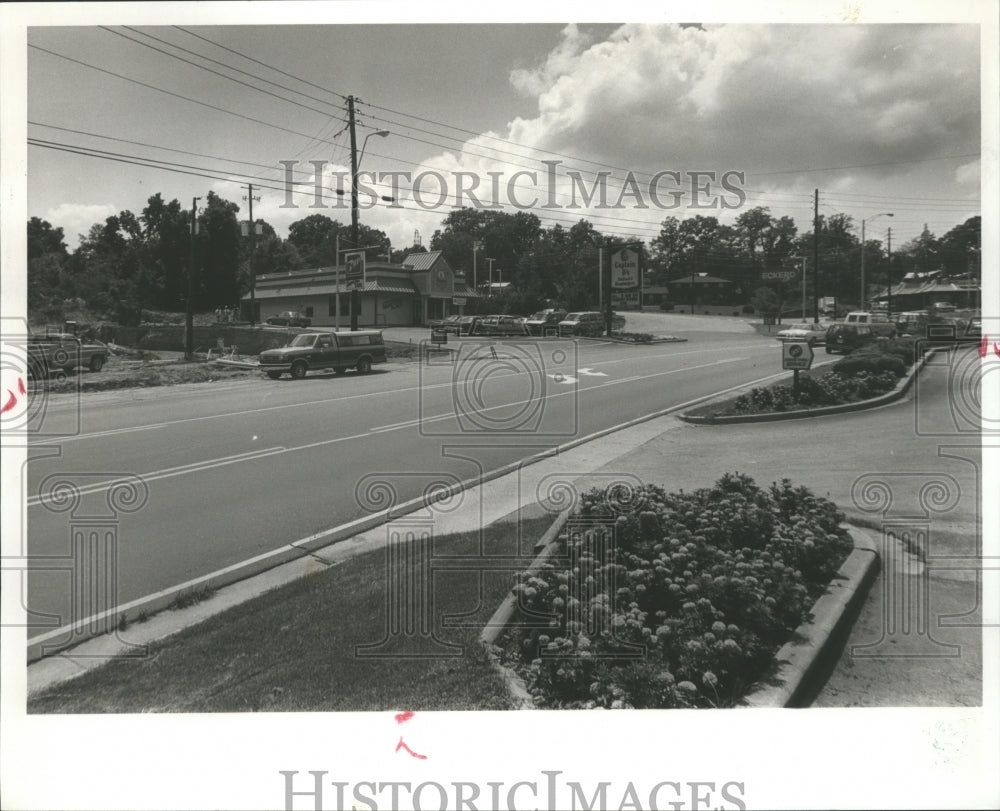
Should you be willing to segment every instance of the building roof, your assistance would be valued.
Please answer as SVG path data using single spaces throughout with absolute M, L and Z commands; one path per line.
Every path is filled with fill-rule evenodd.
M 670 280 L 670 284 L 685 284 L 689 285 L 694 284 L 730 284 L 733 282 L 707 274 L 699 274 L 697 273 L 693 275 L 689 274 Z
M 420 271 L 429 270 L 442 254 L 440 250 L 430 252 L 417 252 L 409 254 L 403 261 L 404 266 L 409 266 L 411 270 Z
M 275 299 L 293 296 L 305 296 L 332 295 L 338 292 L 338 286 L 335 278 L 325 282 L 304 285 L 300 284 L 290 284 L 279 286 L 258 286 L 255 290 L 255 300 Z M 418 291 L 412 281 L 405 279 L 368 278 L 364 284 L 363 292 L 397 293 L 411 295 L 416 295 Z M 341 285 L 339 291 L 342 295 L 349 295 L 348 291 Z M 243 300 L 249 300 L 249 293 L 243 296 Z

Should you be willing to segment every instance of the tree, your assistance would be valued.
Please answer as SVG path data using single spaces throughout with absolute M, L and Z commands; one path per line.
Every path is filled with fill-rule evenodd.
M 143 226 L 144 256 L 140 297 L 144 306 L 170 310 L 183 309 L 186 292 L 186 276 L 190 253 L 190 213 L 184 210 L 177 198 L 166 204 L 160 193 L 149 198 L 140 216 L 140 220 Z
M 240 246 L 241 236 L 237 216 L 240 206 L 208 191 L 205 208 L 198 216 L 199 232 L 197 239 L 197 257 L 195 277 L 194 304 L 195 310 L 208 310 L 218 306 L 231 306 L 238 302 L 241 292 L 239 284 Z
M 56 304 L 64 295 L 64 272 L 70 257 L 63 239 L 63 228 L 54 228 L 49 222 L 32 216 L 27 223 L 27 287 L 28 308 L 47 308 Z

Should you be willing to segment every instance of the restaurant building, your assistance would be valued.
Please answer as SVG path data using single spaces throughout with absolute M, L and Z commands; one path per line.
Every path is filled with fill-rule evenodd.
M 441 252 L 410 253 L 402 263 L 367 262 L 358 324 L 365 327 L 418 326 L 455 313 L 461 314 L 469 300 L 481 298 L 480 294 L 468 287 L 463 272 L 451 269 Z M 256 320 L 262 322 L 283 312 L 291 311 L 310 318 L 313 326 L 349 326 L 351 293 L 345 288 L 345 266 L 336 266 L 258 275 L 256 279 L 254 299 L 258 311 Z M 250 298 L 248 293 L 243 299 L 244 305 L 249 308 Z

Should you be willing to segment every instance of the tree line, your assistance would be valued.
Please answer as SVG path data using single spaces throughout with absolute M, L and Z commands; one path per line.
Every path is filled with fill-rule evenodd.
M 571 309 L 589 309 L 597 303 L 599 250 L 606 256 L 623 246 L 633 246 L 642 253 L 647 285 L 668 285 L 700 273 L 727 279 L 732 302 L 746 302 L 760 285 L 760 271 L 808 266 L 810 282 L 814 251 L 819 255 L 819 294 L 854 301 L 858 300 L 861 258 L 860 228 L 850 215 L 840 213 L 818 218 L 818 247 L 811 230 L 801 233 L 790 216 L 774 217 L 765 206 L 744 211 L 730 226 L 710 216 L 663 219 L 658 234 L 648 242 L 600 232 L 585 218 L 568 227 L 543 228 L 536 214 L 465 208 L 450 212 L 430 240 L 430 250 L 441 251 L 452 268 L 465 271 L 467 283 L 509 282 L 506 292 L 489 302 L 488 309 L 523 314 L 552 304 Z M 67 299 L 82 299 L 92 310 L 123 324 L 137 323 L 141 309 L 180 311 L 187 305 L 188 268 L 193 266 L 192 303 L 196 312 L 237 305 L 250 286 L 251 275 L 336 265 L 336 246 L 351 248 L 350 226 L 318 213 L 293 222 L 283 240 L 266 221 L 258 220 L 258 233 L 252 237 L 238 219 L 239 206 L 210 191 L 197 215 L 197 232 L 191 235 L 191 212 L 175 199 L 168 203 L 157 193 L 138 215 L 126 210 L 93 225 L 74 251 L 68 251 L 62 229 L 34 216 L 28 222 L 28 305 L 31 312 L 50 315 Z M 867 280 L 875 287 L 899 280 L 908 272 L 943 269 L 949 275 L 979 274 L 980 219 L 977 215 L 937 238 L 925 227 L 919 237 L 892 249 L 891 268 L 883 241 L 867 238 L 864 248 Z M 390 258 L 397 263 L 421 245 L 392 250 L 385 232 L 360 225 L 359 247 L 385 246 L 385 251 L 368 251 L 369 260 Z

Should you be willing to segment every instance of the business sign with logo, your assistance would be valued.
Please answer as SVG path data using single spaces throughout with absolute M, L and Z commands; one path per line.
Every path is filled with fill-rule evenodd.
M 782 353 L 783 369 L 800 370 L 808 370 L 811 366 L 814 356 L 813 349 L 806 341 L 801 342 L 785 342 L 782 346 Z
M 771 270 L 761 271 L 760 277 L 762 281 L 778 281 L 785 282 L 794 280 L 799 276 L 800 272 L 794 269 L 781 269 L 779 270 Z
M 616 289 L 638 289 L 640 285 L 639 256 L 637 252 L 629 249 L 621 249 L 611 255 L 611 288 Z
M 363 290 L 365 281 L 365 256 L 363 252 L 353 252 L 345 255 L 345 288 L 348 290 Z
M 466 297 L 456 297 L 458 296 L 452 298 L 452 304 L 457 307 L 465 306 L 467 302 Z

